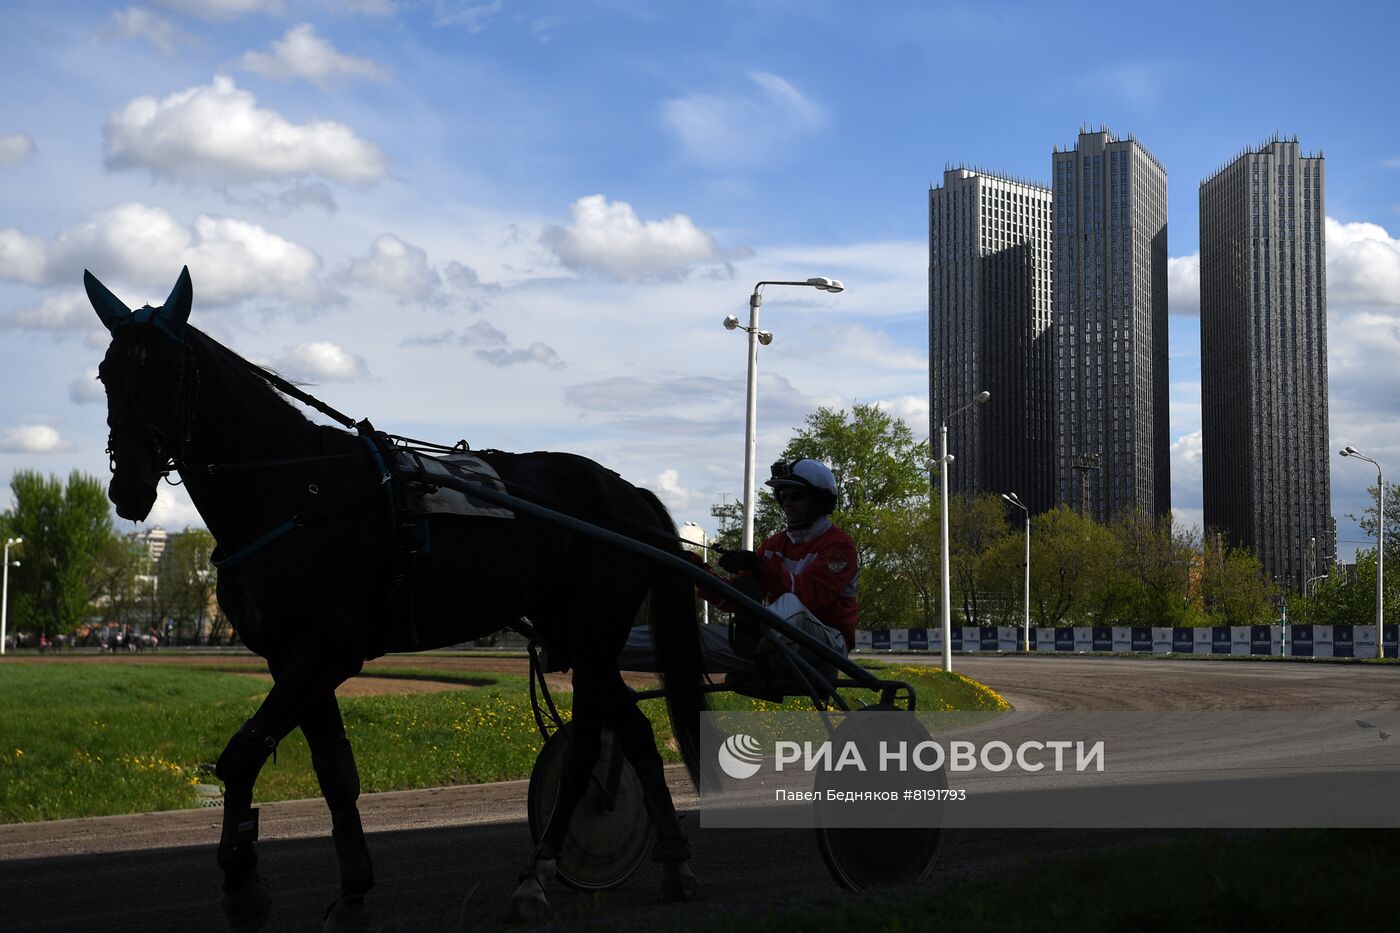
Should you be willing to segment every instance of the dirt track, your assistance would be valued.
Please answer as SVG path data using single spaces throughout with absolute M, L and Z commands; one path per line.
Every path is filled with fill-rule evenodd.
M 221 927 L 212 848 L 218 834 L 217 810 L 169 813 L 0 827 L 0 898 L 7 930 L 207 930 Z M 1360 711 L 1400 709 L 1400 666 L 1065 658 L 960 656 L 954 668 L 995 688 L 1021 709 L 1323 709 Z M 370 795 L 361 800 L 380 879 L 373 898 L 385 930 L 449 929 L 465 916 L 470 929 L 497 916 L 514 884 L 515 869 L 528 851 L 529 837 L 523 821 L 525 781 L 504 784 Z M 705 884 L 703 901 L 692 910 L 741 909 L 762 912 L 771 904 L 836 893 L 816 853 L 810 831 L 717 831 L 695 827 L 696 797 L 672 769 L 677 805 L 689 816 L 697 873 Z M 268 930 L 310 930 L 336 887 L 324 807 L 318 800 L 264 805 L 262 816 L 263 864 L 274 879 L 277 904 Z M 952 833 L 933 879 L 997 876 L 1026 861 L 1085 848 L 1162 839 L 1162 832 L 1074 831 L 965 831 Z M 656 869 L 647 863 L 625 887 L 603 895 L 601 902 L 559 888 L 553 902 L 568 926 L 597 929 L 600 920 L 640 929 L 659 916 L 676 919 L 681 909 L 658 902 Z M 409 656 L 382 659 L 367 666 L 366 673 L 398 667 L 524 672 L 524 660 Z M 130 658 L 135 663 L 181 663 L 172 651 Z

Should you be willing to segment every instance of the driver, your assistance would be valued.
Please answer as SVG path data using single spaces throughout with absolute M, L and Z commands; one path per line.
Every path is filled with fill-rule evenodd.
M 718 561 L 719 568 L 736 575 L 731 583 L 795 627 L 800 628 L 844 656 L 854 647 L 857 613 L 858 557 L 852 538 L 829 519 L 837 501 L 837 486 L 830 468 L 815 459 L 802 458 L 774 463 L 766 485 L 773 489 L 786 518 L 786 528 L 764 541 L 756 550 L 725 551 Z M 764 653 L 766 630 L 756 621 L 740 612 L 735 619 L 732 643 L 728 625 L 699 625 L 707 672 L 749 674 L 756 670 L 755 659 Z M 633 629 L 619 661 L 622 670 L 655 670 L 655 653 L 649 628 L 642 626 Z M 719 596 L 700 588 L 700 595 L 723 609 L 732 608 Z

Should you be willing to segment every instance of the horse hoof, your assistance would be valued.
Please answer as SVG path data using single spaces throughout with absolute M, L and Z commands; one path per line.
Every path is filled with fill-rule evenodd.
M 327 910 L 322 927 L 323 933 L 366 933 L 368 926 L 367 912 L 365 908 L 363 894 L 345 895 L 337 899 Z
M 505 920 L 510 923 L 533 923 L 545 918 L 550 912 L 549 904 L 542 887 L 532 877 L 523 882 L 512 895 L 509 908 Z
M 240 888 L 231 892 L 225 892 L 222 903 L 228 933 L 253 933 L 262 927 L 270 912 L 272 902 L 267 885 L 255 871 Z
M 700 883 L 686 862 L 662 863 L 662 894 L 667 901 L 689 901 L 697 895 Z

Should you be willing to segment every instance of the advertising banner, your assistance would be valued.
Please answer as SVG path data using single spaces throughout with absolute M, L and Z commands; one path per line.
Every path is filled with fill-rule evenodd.
M 1192 628 L 1193 634 L 1193 654 L 1211 654 L 1213 651 L 1213 628 L 1206 626 L 1201 626 Z
M 1385 624 L 1383 636 L 1384 639 L 1383 644 L 1385 653 L 1385 657 L 1394 658 L 1400 656 L 1400 625 L 1390 624 Z
M 1092 651 L 1099 652 L 1110 652 L 1114 649 L 1113 640 L 1113 627 L 1096 626 L 1091 628 Z
M 1112 650 L 1116 652 L 1127 652 L 1131 651 L 1131 631 L 1130 627 L 1116 626 L 1112 628 Z
M 1231 654 L 1231 626 L 1212 626 L 1211 631 L 1211 654 Z
M 982 644 L 980 628 L 976 626 L 963 626 L 962 633 L 963 650 L 967 652 L 977 652 L 982 650 Z
M 1000 649 L 1000 642 L 999 627 L 995 626 L 979 626 L 977 630 L 980 643 L 980 647 L 982 651 L 994 652 Z
M 888 651 L 890 647 L 890 634 L 889 630 L 876 630 L 871 632 L 871 649 L 877 651 Z
M 1070 627 L 1058 627 L 1054 629 L 1054 636 L 1053 643 L 1055 651 L 1060 651 L 1073 652 L 1075 649 L 1075 629 Z
M 1151 627 L 1131 627 L 1130 632 L 1130 643 L 1129 650 L 1136 652 L 1151 652 L 1153 648 L 1153 636 Z
M 1309 657 L 1313 656 L 1314 647 L 1313 642 L 1313 625 L 1309 624 L 1290 625 L 1289 636 L 1289 656 L 1302 657 Z
M 1194 651 L 1195 629 L 1190 627 L 1173 627 L 1172 632 L 1172 652 L 1191 655 Z
M 1022 641 L 1025 629 L 1021 626 L 997 626 L 998 651 L 1018 651 L 1022 649 Z
M 1332 657 L 1354 657 L 1354 626 L 1349 623 L 1332 625 L 1333 633 L 1333 644 Z
M 1270 655 L 1274 653 L 1274 635 L 1275 627 L 1268 625 L 1254 625 L 1249 628 L 1250 649 L 1249 653 L 1256 655 Z
M 927 647 L 930 652 L 936 652 L 941 654 L 943 646 L 943 631 L 941 626 L 936 626 L 926 630 L 928 641 Z
M 1249 655 L 1251 651 L 1251 628 L 1247 626 L 1231 626 L 1231 654 L 1238 655 Z
M 890 650 L 896 652 L 906 652 L 908 649 L 908 629 L 896 629 L 890 631 Z
M 1087 627 L 1080 626 L 1072 628 L 1073 636 L 1073 650 L 1076 652 L 1087 652 L 1094 649 L 1094 630 Z
M 907 633 L 907 646 L 910 651 L 927 651 L 929 647 L 928 630 L 924 628 L 917 628 L 915 629 L 909 629 Z
M 856 632 L 856 637 L 855 650 L 869 650 L 871 646 L 871 633 L 869 630 L 859 629 Z
M 1173 629 L 1168 627 L 1152 627 L 1151 632 L 1153 653 L 1164 654 L 1173 651 Z
M 1375 637 L 1376 625 L 1353 625 L 1354 647 L 1354 657 L 1361 658 L 1377 658 Z
M 1333 635 L 1334 627 L 1330 625 L 1319 625 L 1313 625 L 1313 657 L 1333 657 Z
M 964 650 L 963 628 L 960 626 L 950 626 L 950 630 L 952 639 L 952 645 L 950 650 L 955 651 L 960 651 Z

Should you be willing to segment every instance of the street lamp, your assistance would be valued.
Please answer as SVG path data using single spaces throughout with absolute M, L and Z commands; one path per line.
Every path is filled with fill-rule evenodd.
M 5 654 L 5 645 L 7 634 L 8 575 L 11 564 L 9 553 L 11 547 L 22 543 L 22 538 L 7 538 L 3 550 L 3 584 L 0 588 L 0 655 Z M 13 565 L 18 566 L 17 560 Z
M 941 423 L 940 434 L 940 456 L 937 462 L 940 466 L 941 508 L 940 520 L 941 530 L 940 571 L 941 586 L 942 666 L 944 671 L 952 672 L 951 633 L 951 607 L 949 551 L 949 495 L 948 468 L 955 458 L 947 450 L 948 421 L 974 405 L 985 403 L 990 397 L 990 392 L 984 390 L 980 392 L 969 402 L 945 417 Z
M 741 325 L 737 317 L 730 315 L 723 320 L 724 327 L 729 330 L 745 330 L 748 335 L 748 353 L 745 462 L 742 547 L 746 550 L 753 549 L 756 436 L 757 352 L 759 343 L 765 346 L 772 344 L 773 334 L 758 329 L 761 289 L 767 285 L 810 287 L 833 293 L 842 292 L 845 287 L 841 281 L 825 277 L 814 277 L 803 281 L 759 281 L 750 296 L 750 318 L 748 327 Z
M 1377 469 L 1378 482 L 1377 501 L 1378 508 L 1377 521 L 1377 603 L 1376 607 L 1377 645 L 1377 658 L 1384 658 L 1383 612 L 1384 588 L 1383 578 L 1384 570 L 1383 558 L 1384 554 L 1384 523 L 1385 485 L 1382 468 L 1379 462 L 1359 452 L 1352 446 L 1347 446 L 1339 452 L 1342 457 L 1351 457 L 1373 464 Z
M 1015 493 L 1002 494 L 1003 499 L 1025 513 L 1026 530 L 1025 551 L 1024 600 L 1025 607 L 1023 648 L 1028 654 L 1030 651 L 1030 544 L 1031 522 L 1028 507 L 1020 501 Z

